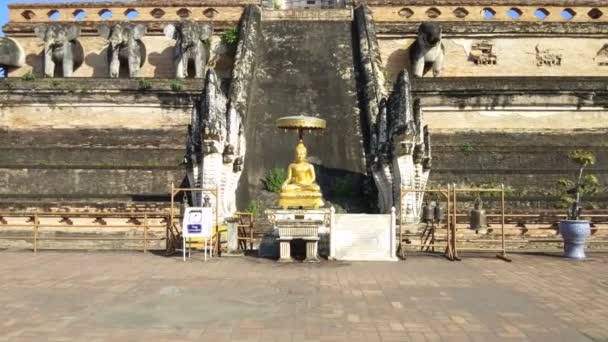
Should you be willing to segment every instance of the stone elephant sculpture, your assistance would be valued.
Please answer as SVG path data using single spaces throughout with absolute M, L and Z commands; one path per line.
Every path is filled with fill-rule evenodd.
M 195 78 L 202 78 L 205 76 L 207 64 L 210 56 L 210 39 L 213 33 L 213 28 L 207 24 L 197 23 L 189 21 L 185 21 L 177 24 L 170 24 L 164 27 L 164 32 L 167 38 L 176 39 L 175 52 L 176 78 L 184 78 L 188 77 L 188 67 L 191 60 L 194 64 Z
M 44 75 L 51 78 L 54 77 L 57 63 L 62 66 L 62 77 L 71 77 L 74 71 L 82 65 L 84 58 L 84 50 L 78 39 L 81 33 L 80 25 L 74 24 L 60 24 L 55 24 L 35 26 L 35 33 L 40 39 L 44 41 Z
M 134 78 L 139 76 L 139 71 L 144 64 L 146 59 L 146 49 L 144 43 L 140 40 L 146 35 L 146 26 L 142 24 L 124 23 L 118 23 L 113 26 L 102 25 L 98 27 L 98 33 L 103 37 L 108 40 L 109 46 L 108 50 L 109 70 L 109 76 L 112 78 L 119 78 L 121 63 L 127 62 L 130 77 Z
M 25 63 L 25 53 L 23 49 L 18 42 L 10 38 L 6 37 L 0 37 L 0 66 L 4 68 L 11 67 L 15 68 L 22 67 Z
M 442 30 L 440 24 L 435 22 L 425 22 L 420 25 L 416 40 L 410 50 L 410 60 L 414 77 L 422 77 L 428 69 L 432 69 L 433 75 L 435 77 L 439 77 L 443 68 L 445 50 L 442 41 Z

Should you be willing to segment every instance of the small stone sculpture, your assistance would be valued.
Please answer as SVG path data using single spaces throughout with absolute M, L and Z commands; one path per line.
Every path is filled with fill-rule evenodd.
M 426 69 L 432 68 L 434 78 L 435 77 L 439 77 L 443 68 L 444 52 L 445 54 L 444 47 L 441 41 L 442 31 L 440 24 L 435 22 L 425 22 L 420 25 L 416 40 L 412 46 L 410 52 L 410 58 L 413 71 L 414 77 L 422 77 Z
M 497 56 L 494 50 L 494 46 L 492 42 L 485 40 L 483 40 L 474 44 L 473 44 L 471 49 L 470 58 L 476 65 L 497 65 Z
M 207 24 L 196 23 L 191 21 L 185 21 L 180 23 L 167 25 L 164 29 L 164 34 L 169 38 L 176 40 L 175 51 L 176 78 L 184 78 L 188 77 L 188 63 L 193 60 L 195 72 L 195 78 L 203 78 L 210 54 L 209 48 L 210 44 L 209 40 L 213 34 L 213 30 L 211 26 Z
M 602 48 L 600 49 L 596 55 L 595 60 L 598 66 L 608 66 L 608 44 L 604 44 Z
M 84 58 L 84 52 L 82 46 L 77 40 L 80 36 L 81 32 L 80 26 L 76 24 L 64 24 L 54 23 L 47 25 L 42 25 L 35 27 L 35 33 L 40 39 L 44 41 L 44 75 L 51 78 L 54 77 L 56 64 L 61 63 L 63 72 L 62 77 L 71 77 L 74 70 L 81 66 Z
M 143 66 L 146 56 L 146 51 L 145 46 L 141 40 L 144 36 L 146 32 L 146 28 L 143 24 L 123 23 L 118 23 L 111 27 L 104 25 L 98 27 L 98 31 L 100 35 L 109 41 L 108 57 L 110 62 L 109 73 L 111 78 L 119 78 L 120 66 L 122 62 L 128 62 L 129 76 L 132 78 L 138 77 L 140 68 Z
M 536 56 L 536 65 L 540 67 L 541 66 L 561 66 L 562 60 L 562 55 L 558 53 L 554 53 L 554 52 L 548 49 L 541 49 L 538 44 L 535 48 Z

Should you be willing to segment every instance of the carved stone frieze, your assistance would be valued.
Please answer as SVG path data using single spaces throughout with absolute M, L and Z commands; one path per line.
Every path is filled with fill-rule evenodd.
M 538 44 L 535 48 L 536 61 L 536 65 L 540 67 L 543 66 L 550 66 L 548 67 L 557 66 L 561 66 L 562 62 L 562 53 L 557 53 L 549 49 L 542 49 Z
M 474 64 L 479 65 L 497 65 L 497 56 L 494 50 L 494 45 L 491 41 L 483 40 L 472 44 L 470 53 L 469 58 Z

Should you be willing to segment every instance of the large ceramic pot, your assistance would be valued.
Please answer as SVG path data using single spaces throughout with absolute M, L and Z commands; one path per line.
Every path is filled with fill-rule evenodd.
M 590 235 L 590 222 L 581 220 L 564 220 L 559 222 L 559 229 L 564 241 L 564 257 L 576 259 L 584 259 L 585 257 L 584 247 L 586 238 Z

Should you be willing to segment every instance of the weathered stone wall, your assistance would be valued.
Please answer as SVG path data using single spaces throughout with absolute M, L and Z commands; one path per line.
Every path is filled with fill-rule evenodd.
M 460 186 L 491 187 L 504 183 L 507 188 L 511 206 L 533 206 L 543 208 L 550 208 L 560 205 L 557 179 L 575 176 L 578 167 L 567 159 L 567 153 L 575 149 L 590 150 L 596 154 L 598 162 L 588 170 L 597 175 L 602 185 L 602 191 L 591 198 L 587 198 L 587 204 L 603 208 L 608 207 L 608 152 L 608 116 L 605 110 L 608 99 L 604 78 L 564 78 L 546 77 L 521 79 L 513 78 L 471 78 L 467 83 L 460 79 L 418 79 L 413 82 L 414 95 L 420 98 L 427 124 L 431 127 L 433 147 L 433 168 L 430 181 L 432 187 L 444 186 L 449 183 L 455 183 Z
M 167 202 L 171 183 L 181 185 L 185 173 L 182 162 L 193 97 L 199 94 L 201 81 L 185 81 L 181 92 L 171 91 L 169 82 L 154 82 L 150 90 L 140 90 L 137 81 L 99 80 L 94 81 L 60 80 L 46 80 L 26 82 L 6 80 L 0 83 L 0 97 L 2 101 L 0 108 L 0 207 L 19 205 L 26 207 L 34 203 L 42 207 L 62 205 L 94 205 L 103 202 L 121 206 L 130 202 Z
M 259 196 L 263 188 L 262 181 L 267 172 L 277 167 L 284 168 L 294 160 L 294 149 L 297 142 L 296 131 L 284 132 L 276 128 L 276 120 L 282 116 L 301 115 L 317 116 L 326 119 L 328 128 L 321 133 L 308 135 L 305 139 L 309 154 L 309 160 L 318 165 L 318 180 L 325 193 L 331 195 L 332 185 L 339 179 L 361 184 L 361 179 L 366 172 L 364 151 L 361 133 L 361 121 L 358 106 L 352 40 L 352 21 L 288 21 L 284 22 L 270 21 L 262 23 L 262 38 L 258 52 L 258 61 L 246 121 L 247 155 L 238 193 L 239 204 L 242 209 Z
M 476 37 L 472 34 L 464 36 L 452 36 L 444 33 L 443 43 L 445 50 L 445 57 L 442 77 L 462 77 L 537 76 L 608 76 L 608 64 L 606 58 L 608 54 L 608 37 L 579 37 L 575 38 L 561 37 L 524 37 L 484 36 Z M 409 50 L 415 38 L 399 37 L 384 35 L 379 40 L 382 57 L 389 80 L 394 80 L 400 71 L 406 68 L 410 69 Z M 475 46 L 484 41 L 488 42 L 492 47 L 492 53 L 496 55 L 496 64 L 483 65 L 475 63 L 471 53 Z M 560 56 L 560 65 L 539 64 L 539 59 L 551 55 Z M 537 47 L 542 53 L 537 54 Z M 425 76 L 432 77 L 430 72 Z

